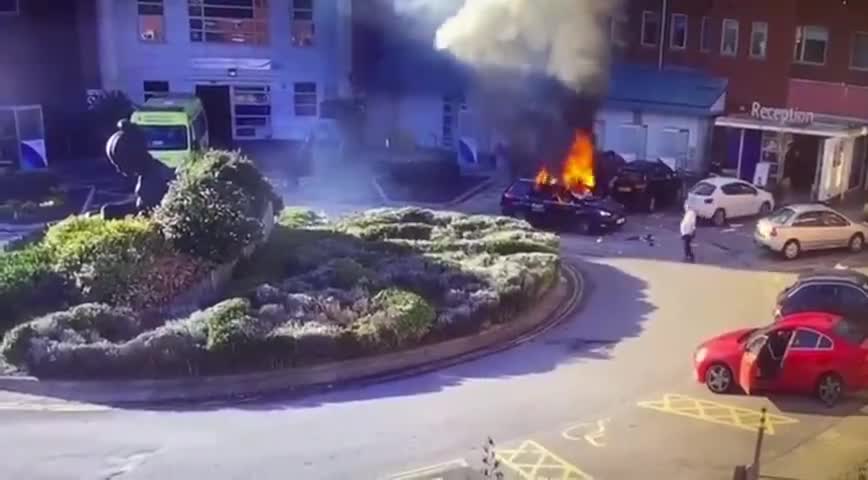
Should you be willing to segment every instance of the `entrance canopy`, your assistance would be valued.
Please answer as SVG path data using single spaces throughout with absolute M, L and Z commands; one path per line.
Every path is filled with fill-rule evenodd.
M 715 126 L 745 129 L 829 137 L 842 138 L 855 138 L 868 134 L 868 123 L 851 119 L 836 117 L 826 117 L 814 116 L 812 122 L 805 124 L 794 124 L 777 122 L 773 120 L 767 120 L 749 115 L 731 115 L 723 117 L 718 117 L 715 121 Z

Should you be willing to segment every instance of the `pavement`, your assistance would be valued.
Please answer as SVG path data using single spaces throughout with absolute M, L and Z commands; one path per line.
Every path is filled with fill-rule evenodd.
M 868 254 L 854 256 L 844 253 L 810 256 L 791 262 L 757 256 L 757 251 L 738 242 L 753 229 L 748 223 L 728 229 L 701 228 L 697 237 L 697 264 L 682 263 L 677 227 L 678 213 L 631 216 L 623 231 L 600 237 L 562 236 L 562 254 L 579 264 L 588 282 L 587 302 L 561 325 L 516 348 L 430 373 L 299 397 L 288 394 L 193 404 L 127 408 L 80 404 L 0 393 L 0 478 L 57 479 L 190 479 L 480 479 L 487 438 L 491 438 L 505 479 L 731 479 L 734 466 L 752 462 L 761 408 L 768 409 L 768 426 L 761 457 L 764 478 L 811 480 L 831 479 L 868 458 L 868 411 L 864 397 L 853 397 L 831 410 L 808 398 L 714 395 L 692 379 L 692 355 L 699 342 L 730 329 L 767 324 L 775 295 L 802 270 L 846 262 L 858 267 Z M 480 214 L 500 193 L 494 189 L 456 208 Z M 640 239 L 650 233 L 654 245 Z

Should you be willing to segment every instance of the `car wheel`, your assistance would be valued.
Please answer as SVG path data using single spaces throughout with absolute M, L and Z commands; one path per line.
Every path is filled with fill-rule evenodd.
M 732 370 L 726 365 L 719 362 L 708 367 L 705 374 L 705 384 L 710 391 L 717 394 L 727 393 L 732 390 L 733 384 L 733 375 Z
M 715 211 L 712 217 L 712 221 L 715 226 L 720 227 L 725 226 L 727 219 L 726 213 L 724 209 L 720 208 Z
M 848 246 L 850 251 L 856 253 L 861 252 L 864 248 L 864 238 L 862 234 L 857 233 L 852 236 L 849 241 Z
M 821 376 L 818 381 L 816 387 L 816 392 L 817 398 L 827 406 L 831 407 L 838 403 L 843 393 L 844 387 L 842 378 L 837 373 L 826 373 Z
M 764 217 L 768 215 L 771 211 L 772 208 L 770 203 L 768 202 L 764 202 L 761 206 L 759 212 L 759 216 Z
M 787 260 L 793 260 L 799 257 L 801 253 L 800 245 L 798 241 L 794 240 L 790 240 L 785 243 L 782 251 L 784 256 Z

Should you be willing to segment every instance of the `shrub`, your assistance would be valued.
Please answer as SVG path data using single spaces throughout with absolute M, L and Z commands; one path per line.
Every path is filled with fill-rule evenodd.
M 279 213 L 283 208 L 283 202 L 281 197 L 274 192 L 273 187 L 249 158 L 237 151 L 210 150 L 195 160 L 184 172 L 186 176 L 211 178 L 230 183 L 241 189 L 250 197 L 253 208 L 256 212 L 263 212 L 267 202 L 272 202 L 274 211 Z
M 298 207 L 287 207 L 282 210 L 279 215 L 278 222 L 282 226 L 290 228 L 301 228 L 321 225 L 325 223 L 325 218 L 321 215 L 309 209 Z
M 44 313 L 61 307 L 69 300 L 74 298 L 64 279 L 52 270 L 52 256 L 46 248 L 32 246 L 22 250 L 0 254 L 0 333 L 12 327 L 29 316 Z
M 155 258 L 166 251 L 166 245 L 155 224 L 143 217 L 131 217 L 120 220 L 104 220 L 98 217 L 72 217 L 53 227 L 47 232 L 43 243 L 52 256 L 55 269 L 73 282 L 86 300 L 95 301 L 114 302 L 132 282 L 135 276 L 153 262 Z
M 243 346 L 252 339 L 252 333 L 249 328 L 254 321 L 250 315 L 250 302 L 244 299 L 237 298 L 224 301 L 207 310 L 206 314 L 207 322 L 207 340 L 206 347 L 209 351 L 232 350 Z
M 191 286 L 204 278 L 206 274 L 214 268 L 214 263 L 199 258 L 184 254 L 172 252 L 168 252 L 155 259 L 153 263 L 134 274 L 127 288 L 115 298 L 117 304 L 129 307 L 138 310 L 165 306 Z
M 187 175 L 173 183 L 161 204 L 154 212 L 154 219 L 160 226 L 164 235 L 178 251 L 219 263 L 224 263 L 238 257 L 243 248 L 261 237 L 263 228 L 259 218 L 262 212 L 255 209 L 250 198 L 243 189 L 231 183 L 209 176 L 193 176 Z
M 378 312 L 360 321 L 363 324 L 359 327 L 363 332 L 366 330 L 375 332 L 374 336 L 390 338 L 392 343 L 399 348 L 414 344 L 421 340 L 431 329 L 435 316 L 435 311 L 427 301 L 415 293 L 397 289 L 387 289 L 378 293 L 372 300 L 373 308 Z

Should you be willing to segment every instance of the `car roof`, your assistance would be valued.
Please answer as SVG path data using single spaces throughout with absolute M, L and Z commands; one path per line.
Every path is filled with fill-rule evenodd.
M 788 208 L 792 210 L 796 213 L 803 213 L 807 211 L 829 211 L 841 214 L 840 213 L 828 206 L 822 203 L 817 202 L 815 203 L 803 203 L 783 205 L 782 204 L 781 209 Z
M 841 270 L 830 269 L 826 270 L 821 270 L 800 274 L 796 283 L 829 282 L 844 282 L 853 284 L 861 288 L 868 286 L 868 276 L 860 272 L 851 270 Z
M 626 162 L 624 169 L 648 169 L 661 165 L 666 166 L 666 164 L 658 160 L 635 160 L 630 162 Z
M 749 183 L 743 180 L 736 178 L 732 177 L 720 176 L 711 176 L 713 177 L 708 177 L 700 181 L 703 182 L 708 183 L 716 186 L 720 186 L 732 183 L 736 183 L 749 184 Z
M 785 327 L 796 328 L 802 327 L 820 331 L 826 331 L 835 325 L 842 317 L 834 314 L 822 312 L 802 312 L 785 316 L 775 324 Z

